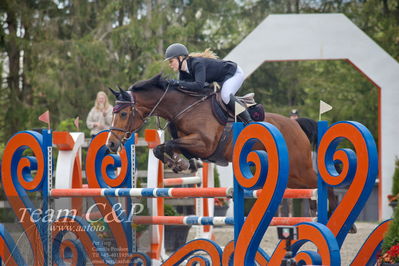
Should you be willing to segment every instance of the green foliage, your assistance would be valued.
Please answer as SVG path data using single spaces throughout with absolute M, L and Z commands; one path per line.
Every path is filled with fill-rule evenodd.
M 74 118 L 70 118 L 60 121 L 60 122 L 56 130 L 59 131 L 68 131 L 70 132 L 77 131 L 77 129 L 75 125 L 74 124 Z M 81 121 L 79 121 L 79 128 L 81 124 Z
M 392 246 L 399 244 L 399 208 L 395 207 L 393 216 L 393 220 L 389 227 L 389 228 L 384 237 L 381 254 L 383 254 L 389 250 Z M 395 169 L 393 177 L 392 191 L 392 195 L 398 195 L 399 191 L 399 159 L 397 158 L 396 157 L 395 164 Z
M 0 143 L 0 161 L 2 161 L 2 156 L 3 158 L 4 151 L 6 144 L 4 143 Z
M 0 116 L 0 141 L 6 142 L 16 131 L 44 126 L 36 118 L 46 110 L 50 110 L 52 127 L 58 129 L 64 121 L 79 116 L 84 122 L 98 92 L 117 85 L 126 88 L 136 81 L 150 77 L 160 72 L 171 77 L 175 75 L 162 60 L 165 48 L 172 42 L 186 43 L 190 51 L 200 51 L 210 47 L 222 58 L 270 14 L 295 13 L 343 13 L 395 58 L 399 57 L 399 16 L 395 1 L 368 0 L 328 1 L 228 0 L 223 1 L 129 0 L 104 1 L 100 0 L 52 1 L 22 1 L 4 0 L 0 7 L 0 63 L 6 62 L 4 71 L 0 69 L 3 79 L 0 88 L 0 105 L 4 111 Z M 357 120 L 364 124 L 377 136 L 377 90 L 348 63 L 327 61 L 329 62 L 267 62 L 247 80 L 240 94 L 254 90 L 258 102 L 263 103 L 268 111 L 287 115 L 292 108 L 300 109 L 301 115 L 317 119 L 317 108 L 320 98 L 335 107 L 322 118 L 334 122 L 340 120 Z
M 390 224 L 389 228 L 384 237 L 381 254 L 383 254 L 387 251 L 393 246 L 399 244 L 399 208 L 395 208 L 393 219 L 392 223 Z
M 144 207 L 142 212 L 141 213 L 137 213 L 137 216 L 147 216 L 149 215 L 149 211 L 147 205 L 147 199 L 142 198 L 140 201 L 140 205 L 141 203 Z M 142 224 L 136 224 L 132 223 L 132 227 L 136 230 L 136 233 L 140 233 L 146 230 L 149 226 L 150 225 Z
M 15 222 L 15 215 L 12 209 L 10 208 L 1 208 L 0 211 L 0 222 L 3 223 L 10 223 Z
M 392 195 L 398 195 L 399 193 L 399 158 L 396 158 L 395 163 L 395 168 L 393 176 L 392 185 Z
M 165 216 L 178 216 L 178 212 L 176 210 L 172 205 L 166 204 L 164 206 L 164 212 Z

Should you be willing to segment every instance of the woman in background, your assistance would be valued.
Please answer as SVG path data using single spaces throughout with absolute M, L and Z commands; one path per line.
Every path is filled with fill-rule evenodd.
M 112 121 L 112 112 L 113 106 L 109 104 L 107 95 L 102 91 L 98 91 L 94 106 L 91 109 L 88 115 L 86 122 L 87 126 L 90 130 L 91 137 L 93 137 L 101 131 L 105 130 L 110 128 Z

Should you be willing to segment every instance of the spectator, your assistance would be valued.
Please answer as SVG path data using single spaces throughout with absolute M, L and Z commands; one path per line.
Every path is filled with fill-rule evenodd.
M 293 119 L 298 119 L 299 117 L 299 111 L 296 109 L 292 109 L 291 113 L 290 114 L 290 118 Z
M 95 103 L 89 113 L 86 121 L 87 127 L 91 130 L 90 133 L 92 137 L 93 137 L 101 131 L 105 130 L 110 128 L 112 121 L 112 112 L 113 106 L 109 104 L 107 95 L 103 91 L 99 91 L 96 98 Z

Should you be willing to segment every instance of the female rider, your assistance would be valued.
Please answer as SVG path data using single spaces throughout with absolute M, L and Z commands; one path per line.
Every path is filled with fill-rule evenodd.
M 205 87 L 205 83 L 209 83 L 217 82 L 223 84 L 221 90 L 221 96 L 224 103 L 225 103 L 229 110 L 235 113 L 235 102 L 239 103 L 234 95 L 240 88 L 244 80 L 244 74 L 241 68 L 234 62 L 216 59 L 213 53 L 207 50 L 204 53 L 212 54 L 214 58 L 204 57 L 202 54 L 190 55 L 186 47 L 182 44 L 178 43 L 174 43 L 167 48 L 165 54 L 165 60 L 169 60 L 169 65 L 175 72 L 179 71 L 179 80 L 168 80 L 169 86 L 180 87 L 192 91 L 199 91 Z M 239 119 L 246 124 L 252 121 L 251 117 L 246 109 L 238 115 Z

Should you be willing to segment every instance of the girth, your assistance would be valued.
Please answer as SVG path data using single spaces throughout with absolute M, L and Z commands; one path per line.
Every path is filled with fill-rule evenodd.
M 214 153 L 208 157 L 203 159 L 203 161 L 208 162 L 212 162 L 218 165 L 225 166 L 227 166 L 229 162 L 224 158 L 224 154 L 226 147 L 230 140 L 232 135 L 232 127 L 233 123 L 227 123 L 225 127 L 224 128 L 221 138 L 219 140 L 218 145 Z

